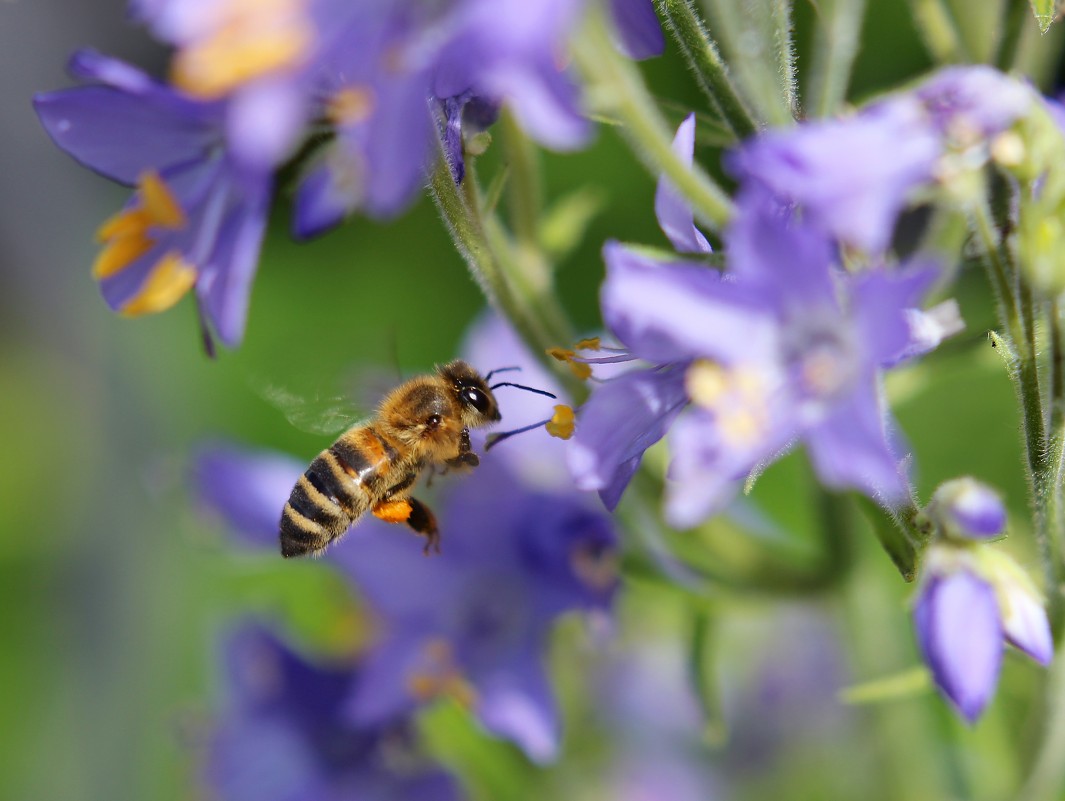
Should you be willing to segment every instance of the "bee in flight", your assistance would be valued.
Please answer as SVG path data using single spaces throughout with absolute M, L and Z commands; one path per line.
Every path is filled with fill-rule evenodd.
M 488 381 L 493 373 L 516 368 L 502 368 L 482 376 L 464 361 L 456 360 L 438 367 L 434 374 L 416 377 L 397 387 L 383 399 L 374 418 L 349 428 L 328 448 L 322 451 L 298 480 L 284 507 L 280 522 L 280 544 L 283 557 L 318 554 L 367 512 L 389 523 L 404 523 L 426 539 L 425 553 L 440 550 L 440 536 L 433 512 L 410 494 L 421 473 L 427 469 L 473 468 L 479 464 L 479 458 L 471 449 L 469 430 L 502 420 L 493 390 L 501 386 L 512 386 L 553 397 L 550 393 L 503 381 L 490 387 Z

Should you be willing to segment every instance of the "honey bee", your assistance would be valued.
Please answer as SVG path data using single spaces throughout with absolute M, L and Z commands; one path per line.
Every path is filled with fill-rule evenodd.
M 502 420 L 493 390 L 501 386 L 514 386 L 547 395 L 551 394 L 505 381 L 490 387 L 487 381 L 496 370 L 483 377 L 465 361 L 457 360 L 437 367 L 434 374 L 413 378 L 390 392 L 380 404 L 376 416 L 347 430 L 328 448 L 322 451 L 298 480 L 285 504 L 279 526 L 281 553 L 285 557 L 319 554 L 367 512 L 389 523 L 404 523 L 427 540 L 423 552 L 440 551 L 440 536 L 435 517 L 427 506 L 410 495 L 419 477 L 426 469 L 458 469 L 478 467 L 479 457 L 471 450 L 470 431 Z

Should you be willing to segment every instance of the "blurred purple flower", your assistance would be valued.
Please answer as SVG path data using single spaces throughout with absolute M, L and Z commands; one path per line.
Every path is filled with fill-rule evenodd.
M 695 228 L 692 209 L 668 179 L 664 176 L 658 180 L 655 198 L 655 212 L 660 226 L 675 248 L 678 253 L 708 253 L 712 250 L 704 235 Z M 679 126 L 673 141 L 673 150 L 684 163 L 690 166 L 693 159 L 695 136 L 695 115 L 691 114 Z
M 86 166 L 115 181 L 140 188 L 123 212 L 101 227 L 100 236 L 106 243 L 93 268 L 105 299 L 112 308 L 130 316 L 161 311 L 175 304 L 192 286 L 214 332 L 229 346 L 238 345 L 243 335 L 251 281 L 256 268 L 272 187 L 270 172 L 250 170 L 235 161 L 226 146 L 224 126 L 225 103 L 198 101 L 159 83 L 133 67 L 90 51 L 81 51 L 71 59 L 70 72 L 90 85 L 37 95 L 33 102 L 43 125 L 58 146 Z
M 232 634 L 224 644 L 225 698 L 206 745 L 203 781 L 214 799 L 229 801 L 451 801 L 463 797 L 456 782 L 448 774 L 418 757 L 410 722 L 399 717 L 371 728 L 355 726 L 342 715 L 342 701 L 362 679 L 358 668 L 311 664 L 261 627 L 246 625 Z
M 877 255 L 889 246 L 898 216 L 917 189 L 942 177 L 941 161 L 948 150 L 983 143 L 1003 131 L 1026 112 L 1035 94 L 1023 83 L 984 65 L 944 68 L 911 91 L 869 105 L 852 116 L 843 119 L 813 122 L 786 130 L 768 132 L 749 141 L 730 155 L 729 167 L 745 187 L 757 186 L 774 194 L 781 202 L 800 205 L 807 219 L 839 241 Z M 891 159 L 879 157 L 891 152 Z
M 872 253 L 882 252 L 890 242 L 897 216 L 917 187 L 931 180 L 941 149 L 939 135 L 929 126 L 927 115 L 919 102 L 907 95 L 878 103 L 847 119 L 811 122 L 791 129 L 770 131 L 747 142 L 731 155 L 727 165 L 744 186 L 756 186 L 775 194 L 782 202 L 799 204 L 811 222 L 842 241 Z M 890 151 L 891 158 L 880 157 Z
M 605 322 L 634 358 L 653 364 L 599 384 L 583 408 L 568 460 L 579 488 L 599 490 L 609 504 L 615 502 L 646 448 L 672 427 L 667 516 L 672 524 L 688 528 L 724 504 L 745 474 L 803 439 L 822 482 L 834 488 L 855 487 L 888 504 L 904 496 L 908 485 L 887 434 L 887 413 L 879 392 L 879 370 L 912 344 L 907 315 L 932 277 L 929 270 L 911 269 L 894 273 L 876 269 L 854 277 L 837 270 L 828 238 L 785 215 L 772 199 L 762 193 L 755 203 L 750 197 L 727 235 L 729 273 L 724 278 L 704 266 L 659 262 L 611 242 L 604 249 L 608 275 L 600 299 Z

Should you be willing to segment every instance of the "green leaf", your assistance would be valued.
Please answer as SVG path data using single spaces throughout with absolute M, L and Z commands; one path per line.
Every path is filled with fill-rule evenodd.
M 1041 33 L 1045 34 L 1048 30 L 1055 18 L 1055 0 L 1030 0 L 1031 7 Z
M 932 686 L 931 678 L 927 669 L 921 665 L 900 672 L 842 689 L 838 695 L 840 701 L 847 704 L 856 705 L 891 702 L 920 696 L 926 693 Z

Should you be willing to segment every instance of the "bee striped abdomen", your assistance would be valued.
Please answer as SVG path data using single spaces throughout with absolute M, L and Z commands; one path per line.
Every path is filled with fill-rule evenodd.
M 329 448 L 321 452 L 296 484 L 283 511 L 280 527 L 281 550 L 284 557 L 297 556 L 321 550 L 344 533 L 358 518 L 375 505 L 384 490 L 382 474 L 397 457 L 396 450 L 383 440 L 371 426 L 365 426 L 348 432 Z

